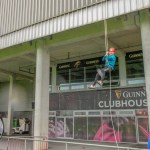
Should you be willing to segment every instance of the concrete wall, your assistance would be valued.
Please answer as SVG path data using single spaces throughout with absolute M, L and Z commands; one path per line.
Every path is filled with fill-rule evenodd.
M 13 106 L 13 111 L 31 111 L 32 109 L 32 101 L 34 101 L 33 88 L 33 82 L 31 82 L 27 80 L 24 80 L 20 81 L 15 81 L 13 87 L 13 97 L 12 95 L 13 99 L 13 103 L 12 108 Z M 0 112 L 5 111 L 9 110 L 8 109 L 8 105 L 9 91 L 9 83 L 1 83 L 0 86 Z
M 79 0 L 61 0 L 58 4 L 58 0 L 42 0 L 44 1 L 38 0 L 6 0 L 4 1 L 0 1 L 0 15 L 1 13 L 0 20 L 1 20 L 0 25 L 0 44 L 1 42 L 0 49 L 1 49 L 29 41 L 61 32 L 74 28 L 89 24 L 103 20 L 126 14 L 143 9 L 150 8 L 150 1 L 148 0 L 143 1 L 135 0 L 107 0 L 86 0 L 85 4 Z
M 0 14 L 2 14 L 1 17 L 2 22 L 0 22 L 0 25 L 2 30 L 0 31 L 0 35 L 9 33 L 10 32 L 20 29 L 29 25 L 31 25 L 45 20 L 50 18 L 55 17 L 62 14 L 67 13 L 74 10 L 85 7 L 94 3 L 102 1 L 106 1 L 104 0 L 82 0 L 84 1 L 78 0 L 1 0 L 0 3 Z

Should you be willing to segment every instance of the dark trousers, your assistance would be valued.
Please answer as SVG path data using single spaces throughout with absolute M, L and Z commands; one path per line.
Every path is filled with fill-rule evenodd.
M 97 75 L 96 73 L 95 79 L 93 85 L 94 87 L 97 82 L 99 80 L 103 81 L 105 77 L 105 73 L 107 72 L 111 72 L 111 68 L 109 67 L 105 67 L 101 69 L 97 69 Z

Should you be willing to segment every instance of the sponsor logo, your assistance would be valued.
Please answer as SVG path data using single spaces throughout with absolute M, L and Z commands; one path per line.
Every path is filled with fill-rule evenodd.
M 144 56 L 143 55 L 143 53 L 139 53 L 135 54 L 131 54 L 130 53 L 129 58 L 136 58 Z
M 145 99 L 141 99 L 137 100 L 139 99 L 134 100 L 130 99 L 131 100 L 125 100 L 119 101 L 121 100 L 109 101 L 99 101 L 98 105 L 100 109 L 101 108 L 111 108 L 109 107 L 116 108 L 136 108 L 147 107 L 147 100 Z
M 97 59 L 95 60 L 90 60 L 86 61 L 86 65 L 97 64 L 99 63 L 99 60 Z
M 76 63 L 75 61 L 74 67 L 77 68 L 81 65 L 81 61 L 77 61 Z
M 70 68 L 70 64 L 63 64 L 58 66 L 59 69 L 63 69 Z
M 133 108 L 138 108 L 147 107 L 146 91 L 144 90 L 131 91 L 125 90 L 124 91 L 119 89 L 118 89 L 114 91 L 115 93 L 116 99 L 115 97 L 110 101 L 104 100 L 106 101 L 99 101 L 98 104 L 99 108 L 111 108 L 109 107 L 116 108 L 125 108 L 123 109 L 128 108 L 128 109 Z
M 122 94 L 121 91 L 122 90 L 115 90 L 116 97 L 119 99 L 120 99 Z
M 147 96 L 146 95 L 146 91 L 133 91 L 135 92 L 127 91 L 123 91 L 123 92 L 120 90 L 115 90 L 115 92 L 117 99 L 124 98 L 135 98 L 139 97 L 139 98 Z

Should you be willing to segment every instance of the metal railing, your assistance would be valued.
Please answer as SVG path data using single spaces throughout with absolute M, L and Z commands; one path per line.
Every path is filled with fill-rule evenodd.
M 54 145 L 54 149 L 57 149 L 58 144 L 63 144 L 64 146 L 65 147 L 61 146 L 61 150 L 71 150 L 71 146 L 70 148 L 68 147 L 72 145 L 75 146 L 84 146 L 93 147 L 92 150 L 95 147 L 102 148 L 101 150 L 107 149 L 107 150 L 109 149 L 114 150 L 112 149 L 123 150 L 148 150 L 146 149 L 140 148 L 126 147 L 122 146 L 108 145 L 98 144 L 86 143 L 70 141 L 65 141 L 51 140 L 47 140 L 44 138 L 39 138 L 31 137 L 33 138 L 25 137 L 3 137 L 3 140 L 5 140 L 6 146 L 5 150 L 45 150 L 52 149 L 52 147 L 48 147 L 52 144 L 56 144 Z M 78 147 L 77 149 L 79 149 Z
M 66 91 L 64 92 L 71 91 L 86 90 L 89 88 L 87 87 L 94 83 L 90 82 L 79 82 L 77 83 L 71 83 L 61 84 L 58 86 L 57 87 L 58 91 L 64 91 L 62 92 Z M 113 87 L 118 87 L 120 85 L 120 81 L 118 80 L 111 80 L 111 85 Z M 110 82 L 109 80 L 105 80 L 107 81 L 104 81 L 103 88 L 106 88 L 110 86 Z M 51 90 L 52 88 L 52 86 L 49 86 L 49 91 L 53 91 Z M 96 88 L 100 88 L 99 84 L 98 87 L 96 84 Z

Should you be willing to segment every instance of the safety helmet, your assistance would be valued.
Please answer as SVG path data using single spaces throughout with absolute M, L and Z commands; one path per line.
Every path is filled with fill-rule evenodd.
M 110 47 L 109 52 L 115 52 L 115 48 L 111 48 Z

